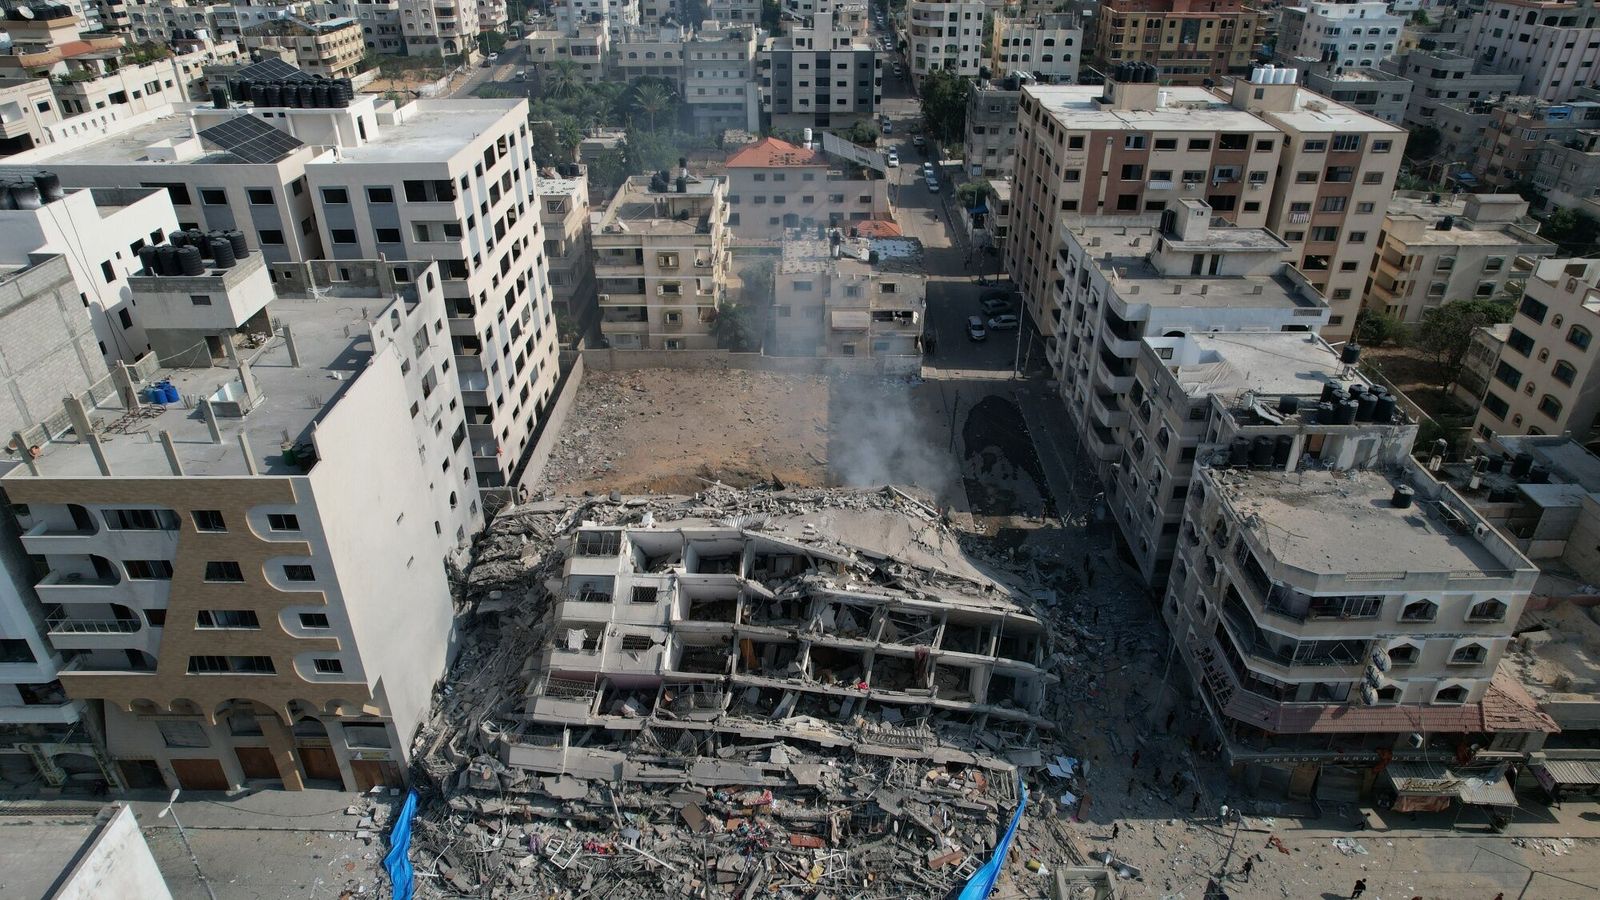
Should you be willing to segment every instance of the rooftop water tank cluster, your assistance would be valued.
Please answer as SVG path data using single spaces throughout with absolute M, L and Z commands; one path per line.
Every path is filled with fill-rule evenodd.
M 30 177 L 15 177 L 0 181 L 0 210 L 26 210 L 39 209 L 44 205 L 64 197 L 64 191 L 59 177 L 50 172 L 39 172 Z
M 230 98 L 235 103 L 249 103 L 259 107 L 315 108 L 347 108 L 355 95 L 350 78 L 330 79 L 319 77 L 311 79 L 262 81 L 235 78 L 229 79 L 226 94 L 220 87 L 212 90 L 213 105 L 219 108 L 228 108 Z
M 233 267 L 249 253 L 243 231 L 235 230 L 215 230 L 208 232 L 193 229 L 171 232 L 167 244 L 143 246 L 138 252 L 144 276 L 202 276 L 207 268 L 226 269 Z
M 1309 415 L 1310 421 L 1322 424 L 1347 425 L 1358 423 L 1388 424 L 1393 422 L 1399 413 L 1397 399 L 1385 386 L 1354 383 L 1342 385 L 1334 380 L 1324 384 L 1319 401 Z

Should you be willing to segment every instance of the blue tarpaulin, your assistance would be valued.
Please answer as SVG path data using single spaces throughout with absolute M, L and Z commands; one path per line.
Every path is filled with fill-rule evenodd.
M 414 790 L 409 793 L 391 830 L 389 838 L 390 849 L 384 860 L 384 865 L 391 878 L 393 900 L 411 900 L 414 892 L 414 870 L 409 858 L 412 829 L 412 822 L 418 802 L 417 794 Z
M 992 891 L 1005 861 L 1027 803 L 1027 790 L 1019 776 L 1020 801 L 1006 832 L 987 863 L 976 871 L 961 891 L 958 900 L 986 900 Z

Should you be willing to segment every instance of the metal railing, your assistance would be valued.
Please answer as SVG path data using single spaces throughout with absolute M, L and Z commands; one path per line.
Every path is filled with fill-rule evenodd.
M 54 618 L 47 620 L 48 632 L 52 634 L 125 634 L 137 632 L 143 627 L 137 620 L 111 619 L 84 619 Z

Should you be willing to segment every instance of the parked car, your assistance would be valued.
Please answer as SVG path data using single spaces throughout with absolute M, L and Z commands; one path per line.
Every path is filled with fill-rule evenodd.
M 1019 320 L 1017 315 L 1013 314 L 1002 314 L 989 319 L 987 325 L 988 329 L 995 331 L 1014 330 L 1019 327 Z
M 939 194 L 941 191 L 939 183 L 930 177 L 925 183 L 929 192 L 933 194 Z
M 893 133 L 893 123 L 887 116 L 883 116 L 880 121 L 881 129 L 884 134 L 889 134 Z
M 899 167 L 899 158 L 897 152 L 891 149 L 886 156 L 886 164 L 890 167 Z
M 490 63 L 495 63 L 498 59 L 500 55 L 496 52 L 489 53 L 487 58 Z
M 969 339 L 973 341 L 982 341 L 986 339 L 987 333 L 983 320 L 977 316 L 973 316 L 968 318 L 967 325 L 967 331 Z
M 926 141 L 923 135 L 918 134 L 913 137 L 913 145 L 920 148 L 925 146 Z
M 984 313 L 990 315 L 995 315 L 1009 311 L 1012 307 L 1011 302 L 1005 296 L 989 296 L 981 300 L 980 305 Z

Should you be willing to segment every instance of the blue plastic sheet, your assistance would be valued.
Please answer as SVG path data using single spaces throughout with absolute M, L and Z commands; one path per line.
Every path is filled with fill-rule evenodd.
M 1003 866 L 1027 803 L 1027 789 L 1019 777 L 1020 802 L 1002 839 L 995 849 L 989 861 L 975 872 L 961 891 L 958 900 L 986 900 L 992 891 Z
M 411 900 L 414 892 L 414 871 L 409 856 L 412 832 L 412 821 L 419 801 L 415 790 L 409 792 L 389 835 L 390 849 L 383 862 L 392 882 L 392 900 Z

